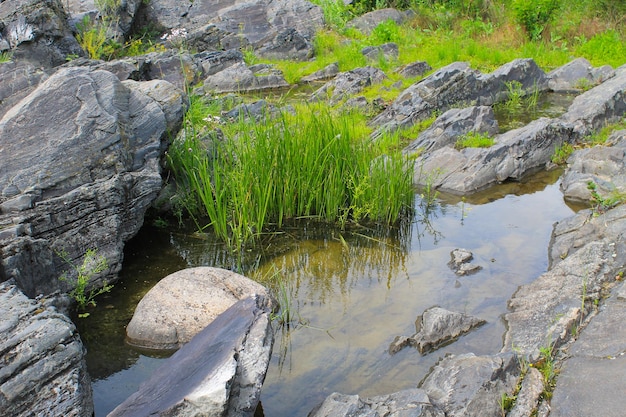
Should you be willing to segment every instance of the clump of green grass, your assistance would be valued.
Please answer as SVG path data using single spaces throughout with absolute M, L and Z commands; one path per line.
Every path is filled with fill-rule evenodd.
M 176 141 L 169 150 L 170 162 L 180 184 L 189 188 L 203 211 L 198 213 L 191 205 L 189 212 L 196 217 L 206 216 L 215 233 L 234 247 L 240 247 L 259 238 L 269 225 L 280 228 L 285 220 L 306 217 L 337 224 L 344 227 L 349 223 L 368 221 L 392 224 L 411 209 L 413 192 L 412 183 L 412 167 L 399 151 L 383 155 L 379 146 L 367 140 L 369 131 L 363 123 L 355 123 L 355 115 L 351 113 L 334 114 L 322 107 L 302 107 L 293 115 L 286 112 L 273 120 L 268 118 L 262 123 L 242 119 L 222 126 L 225 137 L 223 141 L 214 142 L 211 150 L 192 133 L 186 134 L 184 140 Z
M 2 51 L 4 52 L 0 52 L 0 63 L 10 62 L 12 58 L 12 53 L 7 51 Z
M 574 146 L 567 142 L 565 142 L 561 145 L 556 147 L 554 153 L 551 158 L 551 162 L 558 165 L 562 165 L 565 164 L 570 155 L 574 152 Z
M 455 148 L 460 150 L 466 148 L 484 148 L 491 147 L 495 142 L 494 138 L 491 137 L 484 133 L 478 132 L 468 132 L 467 134 L 460 136 L 455 144 Z

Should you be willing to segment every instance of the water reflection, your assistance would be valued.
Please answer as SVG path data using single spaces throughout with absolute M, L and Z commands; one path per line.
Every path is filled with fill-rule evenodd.
M 416 386 L 441 356 L 447 353 L 495 353 L 501 348 L 504 326 L 500 317 L 506 310 L 506 302 L 517 287 L 535 278 L 547 268 L 547 248 L 553 223 L 571 214 L 571 209 L 564 204 L 558 186 L 558 172 L 540 174 L 528 183 L 505 184 L 466 199 L 443 195 L 437 204 L 417 210 L 415 218 L 393 230 L 358 228 L 343 231 L 331 230 L 311 222 L 287 226 L 282 232 L 268 235 L 260 251 L 234 253 L 207 235 L 145 228 L 128 248 L 120 282 L 108 296 L 98 301 L 98 307 L 87 320 L 78 320 L 80 332 L 87 346 L 89 371 L 96 380 L 94 390 L 97 416 L 105 415 L 135 389 L 160 361 L 143 355 L 123 345 L 124 331 L 136 304 L 146 291 L 165 275 L 187 266 L 209 265 L 238 270 L 263 282 L 279 270 L 285 282 L 294 316 L 285 326 L 277 326 L 274 351 L 262 395 L 264 415 L 270 417 L 306 415 L 319 402 L 334 391 L 364 395 L 378 395 Z M 386 350 L 395 336 L 412 334 L 416 317 L 434 304 L 487 319 L 486 325 L 437 352 L 423 356 L 410 347 L 392 356 Z M 451 250 L 457 247 L 470 249 L 484 270 L 470 277 L 457 277 L 447 266 Z M 419 208 L 423 201 L 416 195 L 415 206 Z

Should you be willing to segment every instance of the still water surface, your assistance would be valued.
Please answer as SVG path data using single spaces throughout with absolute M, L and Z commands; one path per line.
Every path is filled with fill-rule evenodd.
M 553 223 L 574 213 L 563 201 L 558 182 L 559 172 L 537 174 L 529 182 L 506 184 L 464 200 L 454 197 L 443 197 L 435 208 L 426 214 L 420 207 L 421 199 L 416 195 L 417 216 L 411 224 L 390 236 L 359 230 L 343 233 L 319 230 L 311 225 L 273 239 L 261 253 L 246 253 L 243 261 L 235 259 L 217 243 L 196 234 L 146 228 L 128 246 L 121 279 L 87 319 L 76 320 L 88 350 L 88 367 L 93 379 L 96 416 L 104 416 L 133 392 L 164 359 L 143 355 L 124 344 L 124 327 L 130 319 L 137 301 L 161 278 L 183 267 L 205 265 L 236 269 L 241 265 L 246 275 L 262 280 L 278 268 L 287 279 L 294 317 L 290 327 L 277 328 L 273 354 L 261 398 L 263 412 L 266 417 L 306 416 L 317 404 L 334 391 L 365 396 L 380 395 L 416 386 L 438 359 L 448 353 L 493 354 L 501 350 L 507 301 L 519 286 L 531 281 L 547 269 L 547 250 Z M 397 335 L 413 335 L 416 317 L 433 304 L 486 319 L 487 324 L 442 349 L 424 356 L 409 346 L 393 356 L 388 353 L 388 346 Z M 473 252 L 475 260 L 484 269 L 473 275 L 458 278 L 449 268 L 450 253 L 454 248 L 464 248 Z

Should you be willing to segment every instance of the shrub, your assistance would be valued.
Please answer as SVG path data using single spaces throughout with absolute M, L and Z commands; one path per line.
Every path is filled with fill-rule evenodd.
M 554 19 L 561 6 L 561 0 L 514 0 L 513 4 L 513 8 L 516 20 L 526 31 L 528 36 L 532 40 L 541 40 L 544 29 Z

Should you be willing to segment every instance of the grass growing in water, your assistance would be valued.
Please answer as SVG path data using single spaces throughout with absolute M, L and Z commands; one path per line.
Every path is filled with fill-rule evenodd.
M 320 107 L 302 107 L 294 114 L 284 113 L 273 119 L 267 117 L 261 123 L 243 119 L 222 126 L 225 140 L 213 141 L 211 150 L 192 132 L 187 133 L 184 140 L 176 141 L 170 149 L 170 163 L 179 183 L 187 187 L 199 204 L 187 204 L 188 211 L 195 217 L 206 216 L 217 235 L 236 248 L 258 239 L 269 225 L 280 228 L 287 219 L 309 217 L 338 224 L 343 228 L 349 223 L 368 221 L 393 224 L 410 211 L 414 192 L 412 185 L 412 165 L 397 151 L 387 154 L 376 144 L 367 139 L 367 131 L 362 123 L 355 123 L 355 115 L 351 113 L 331 114 L 330 110 Z

